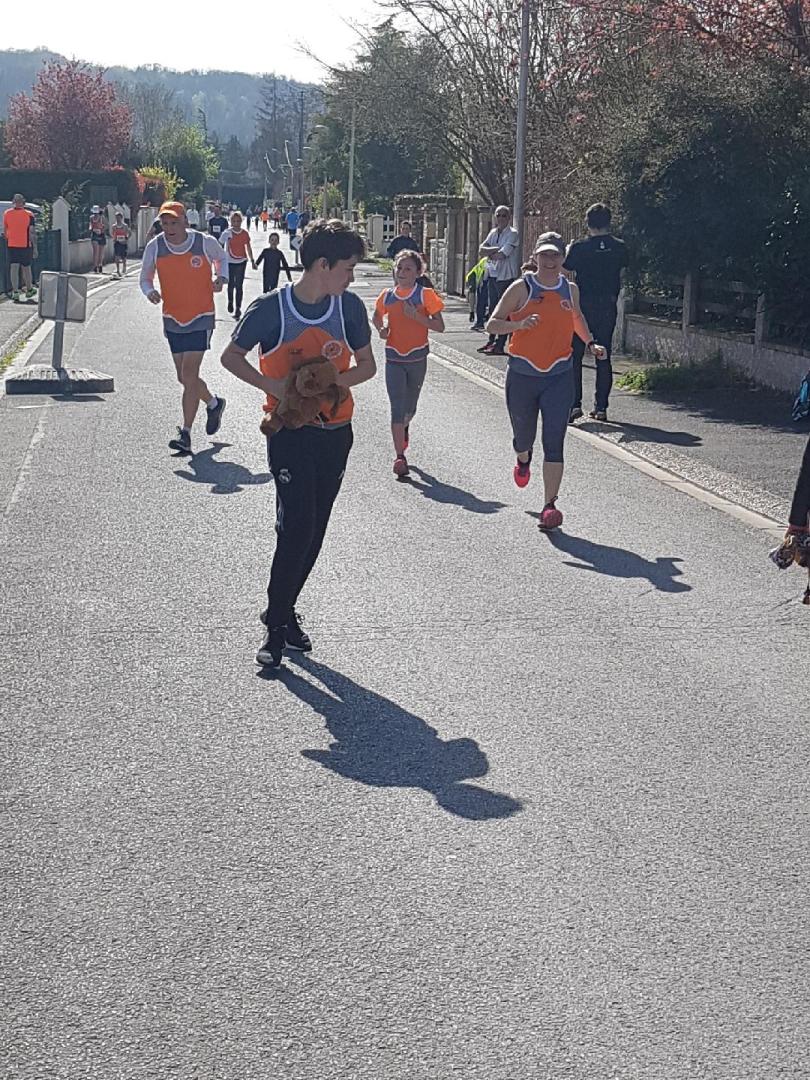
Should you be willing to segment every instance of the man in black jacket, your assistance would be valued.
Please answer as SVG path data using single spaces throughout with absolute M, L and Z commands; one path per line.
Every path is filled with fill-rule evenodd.
M 583 314 L 596 340 L 605 346 L 607 353 L 605 360 L 596 361 L 596 389 L 594 406 L 589 416 L 605 422 L 613 379 L 611 363 L 612 340 L 617 318 L 617 301 L 621 286 L 621 272 L 628 262 L 626 244 L 611 234 L 611 211 L 605 204 L 597 203 L 589 208 L 586 215 L 588 237 L 574 242 L 569 247 L 564 268 L 575 272 Z M 571 421 L 582 417 L 582 359 L 587 344 L 574 335 L 573 346 L 575 397 L 570 416 Z

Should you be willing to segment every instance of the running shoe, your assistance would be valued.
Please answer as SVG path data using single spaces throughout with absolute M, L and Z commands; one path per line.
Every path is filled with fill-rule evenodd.
M 281 665 L 285 643 L 285 627 L 267 628 L 262 644 L 255 657 L 256 663 L 263 667 L 278 669 Z
M 177 436 L 169 441 L 169 448 L 179 452 L 191 453 L 191 443 L 190 432 L 186 429 L 177 426 Z
M 226 402 L 224 398 L 218 397 L 216 406 L 212 408 L 207 408 L 206 428 L 206 432 L 209 436 L 215 434 L 219 429 Z
M 232 301 L 228 301 L 227 309 L 229 313 L 233 313 L 234 309 Z
M 513 476 L 515 484 L 520 488 L 525 488 L 529 483 L 531 476 L 531 458 L 524 463 L 517 459 L 513 471 Z
M 598 421 L 603 422 L 607 422 L 607 415 L 606 411 L 593 409 L 588 413 L 589 417 Z
M 569 423 L 573 423 L 584 415 L 581 407 L 577 406 L 571 409 L 569 417 Z
M 303 630 L 301 619 L 297 611 L 293 610 L 291 616 L 284 629 L 286 645 L 291 649 L 302 652 L 312 652 L 312 643 L 307 633 Z
M 489 354 L 494 348 L 494 343 L 489 343 L 479 348 L 475 351 L 485 354 Z
M 20 302 L 20 292 L 16 290 L 12 292 L 11 297 L 13 302 L 18 303 Z
M 404 450 L 407 450 L 409 446 L 409 425 L 405 425 L 404 430 Z
M 495 346 L 487 350 L 487 354 L 491 356 L 502 356 L 507 355 L 505 348 Z
M 393 471 L 396 476 L 403 477 L 409 474 L 409 467 L 405 455 L 403 454 L 397 456 L 393 465 Z
M 548 503 L 543 509 L 540 516 L 539 527 L 541 530 L 548 531 L 558 528 L 562 525 L 563 519 L 563 514 L 555 507 L 556 499 Z
M 35 296 L 37 291 L 35 287 L 31 287 L 26 290 L 25 295 L 27 299 L 31 299 Z
M 241 319 L 242 313 L 241 314 L 241 309 L 237 308 L 234 313 L 234 319 L 237 320 Z

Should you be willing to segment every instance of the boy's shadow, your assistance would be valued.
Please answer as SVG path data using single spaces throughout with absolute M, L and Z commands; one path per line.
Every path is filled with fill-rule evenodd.
M 652 561 L 626 549 L 600 544 L 556 530 L 546 534 L 553 547 L 576 558 L 579 562 L 565 562 L 570 566 L 616 577 L 647 579 L 659 591 L 675 593 L 691 591 L 691 585 L 674 579 L 681 577 L 683 573 L 676 565 L 684 560 L 674 557 L 659 557 Z M 539 518 L 539 513 L 527 512 L 531 517 Z
M 175 469 L 175 475 L 185 480 L 211 485 L 211 494 L 230 494 L 239 492 L 245 487 L 266 484 L 272 480 L 271 472 L 254 474 L 246 467 L 233 462 L 215 460 L 214 455 L 231 444 L 215 442 L 208 449 L 193 454 L 186 458 L 188 470 Z
M 415 480 L 412 476 L 401 477 L 400 482 L 410 485 L 426 497 L 440 503 L 457 505 L 471 512 L 483 514 L 494 514 L 507 505 L 499 502 L 483 500 L 471 493 L 457 487 L 442 482 L 419 467 L 410 464 L 410 472 L 418 474 L 419 480 Z
M 489 768 L 486 756 L 473 739 L 463 738 L 445 741 L 422 719 L 386 698 L 359 685 L 347 677 L 316 661 L 296 655 L 288 658 L 323 684 L 325 690 L 288 666 L 273 673 L 259 673 L 265 679 L 284 683 L 295 695 L 323 717 L 334 740 L 328 749 L 306 749 L 302 755 L 327 767 L 345 778 L 376 787 L 409 787 L 422 789 L 432 795 L 443 809 L 468 820 L 484 820 L 509 817 L 522 809 L 522 802 L 505 794 L 490 791 L 464 781 L 485 776 Z

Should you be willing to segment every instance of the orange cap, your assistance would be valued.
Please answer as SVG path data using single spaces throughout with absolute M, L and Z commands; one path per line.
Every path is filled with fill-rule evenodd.
M 177 218 L 181 218 L 185 217 L 186 210 L 183 203 L 174 201 L 167 201 L 161 205 L 158 216 L 168 215 Z

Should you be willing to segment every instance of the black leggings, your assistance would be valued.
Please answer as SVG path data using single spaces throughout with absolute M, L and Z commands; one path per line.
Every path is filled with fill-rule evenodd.
M 510 368 L 507 373 L 506 386 L 506 401 L 513 432 L 513 448 L 519 454 L 533 449 L 537 433 L 538 417 L 542 416 L 542 442 L 545 461 L 562 463 L 564 459 L 564 442 L 567 430 L 573 394 L 572 372 L 570 368 L 560 373 L 541 376 L 525 375 Z
M 243 286 L 247 264 L 246 262 L 236 263 L 230 262 L 228 269 L 228 302 L 229 306 L 234 305 L 234 294 L 235 296 L 235 306 L 237 310 L 241 310 L 243 297 Z
M 284 428 L 268 439 L 268 462 L 276 484 L 276 546 L 268 587 L 268 627 L 276 627 L 286 624 L 319 555 L 334 502 L 340 489 L 353 439 L 351 424 L 331 429 L 309 426 L 294 430 Z

